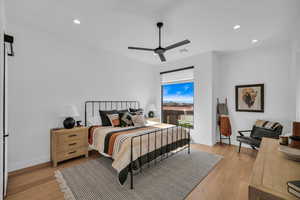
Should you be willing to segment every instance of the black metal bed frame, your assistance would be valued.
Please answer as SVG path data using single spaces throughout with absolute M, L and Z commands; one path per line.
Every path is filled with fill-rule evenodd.
M 177 153 L 186 149 L 188 150 L 188 154 L 190 154 L 190 128 L 182 127 L 179 129 L 180 126 L 173 126 L 175 127 L 164 128 L 151 131 L 145 133 L 131 137 L 130 150 L 130 162 L 129 166 L 130 180 L 130 189 L 134 189 L 133 188 L 134 164 L 135 160 L 133 160 L 133 144 L 134 140 L 139 140 L 139 156 L 137 159 L 141 158 L 142 154 L 142 148 L 143 146 L 142 141 L 142 137 L 145 136 L 147 137 L 147 150 L 146 159 L 145 163 L 140 162 L 140 164 L 138 172 L 141 173 L 144 165 L 150 167 L 151 161 L 156 166 L 157 160 L 161 161 L 166 159 Z M 92 111 L 92 116 L 95 116 L 95 112 L 96 106 L 97 104 L 100 111 L 104 107 L 105 110 L 112 109 L 120 110 L 124 109 L 133 108 L 137 109 L 140 108 L 140 103 L 137 101 L 85 101 L 85 126 L 87 126 L 87 119 L 88 107 L 90 104 Z M 150 134 L 154 134 L 154 150 L 151 152 L 154 152 L 154 158 L 152 155 L 150 159 Z M 159 148 L 157 148 L 157 135 L 160 131 L 160 144 L 161 144 Z M 163 140 L 163 135 L 166 134 L 166 144 L 164 147 Z M 183 128 L 185 129 L 184 134 L 184 139 L 187 139 L 187 143 L 183 143 Z M 172 134 L 170 144 L 169 141 L 169 134 Z M 180 141 L 178 139 L 180 135 Z
M 84 123 L 86 127 L 87 125 L 87 121 L 88 115 L 87 117 L 88 109 L 89 109 L 88 106 L 90 105 L 92 110 L 91 111 L 92 116 L 94 117 L 95 115 L 95 111 L 98 111 L 98 115 L 99 114 L 99 110 L 119 110 L 131 108 L 137 109 L 140 108 L 140 103 L 137 101 L 86 101 L 85 104 L 85 121 Z M 94 110 L 98 108 L 98 110 Z M 124 106 L 125 104 L 125 108 Z
M 133 154 L 133 141 L 138 138 L 140 142 L 139 143 L 140 155 L 139 159 L 142 155 L 142 137 L 147 135 L 148 139 L 147 140 L 147 155 L 146 153 L 147 158 L 146 162 L 139 166 L 139 171 L 141 174 L 143 166 L 144 165 L 148 164 L 148 167 L 150 167 L 150 163 L 154 160 L 154 164 L 155 166 L 157 162 L 157 158 L 161 157 L 160 158 L 160 162 L 161 161 L 168 158 L 177 153 L 185 149 L 188 149 L 188 154 L 190 154 L 190 128 L 185 128 L 189 130 L 184 133 L 189 135 L 187 136 L 188 142 L 189 143 L 181 145 L 180 143 L 178 146 L 178 142 L 182 142 L 183 141 L 178 141 L 179 133 L 178 129 L 179 125 L 174 127 L 167 128 L 156 130 L 139 135 L 131 137 L 131 144 L 130 149 L 131 147 L 130 158 L 130 164 L 129 168 L 130 176 L 130 189 L 133 189 L 133 169 L 134 165 Z M 150 159 L 149 157 L 150 143 L 150 134 L 154 134 L 154 141 L 155 145 L 154 150 L 154 158 Z M 156 145 L 157 141 L 157 133 L 160 132 L 160 137 L 161 145 L 159 149 L 158 149 Z M 166 148 L 163 152 L 163 135 L 165 131 L 167 135 L 166 140 Z M 169 131 L 172 139 L 170 144 L 168 141 L 169 137 Z M 183 133 L 182 128 L 180 130 L 180 134 L 182 140 L 182 135 Z M 184 147 L 178 151 L 173 152 L 171 151 L 176 150 L 181 147 Z M 176 133 L 176 141 L 175 138 L 175 131 Z M 158 150 L 161 152 L 157 153 L 157 151 Z M 174 137 L 174 142 L 173 140 Z M 173 150 L 172 148 L 173 145 Z M 170 152 L 170 156 L 169 155 Z

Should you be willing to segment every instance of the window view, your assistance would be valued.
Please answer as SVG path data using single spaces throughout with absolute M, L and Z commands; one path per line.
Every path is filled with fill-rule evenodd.
M 186 82 L 182 83 L 162 84 L 162 118 L 163 122 L 171 124 L 184 126 L 186 127 L 193 128 L 193 119 L 194 113 L 193 109 L 194 103 L 193 99 L 194 97 L 194 82 Z

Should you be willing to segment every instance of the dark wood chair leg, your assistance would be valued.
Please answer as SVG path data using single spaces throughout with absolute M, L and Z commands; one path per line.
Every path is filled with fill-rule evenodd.
M 240 141 L 239 147 L 239 151 L 238 151 L 240 154 L 241 147 L 241 143 Z
M 251 145 L 251 146 L 253 150 L 257 150 L 255 146 Z
M 229 145 L 231 145 L 231 139 L 229 135 Z

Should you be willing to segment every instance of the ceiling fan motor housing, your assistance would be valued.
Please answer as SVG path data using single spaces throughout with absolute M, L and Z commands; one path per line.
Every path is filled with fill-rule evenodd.
M 158 54 L 163 54 L 165 51 L 165 49 L 161 47 L 157 48 L 153 51 Z
M 157 25 L 158 28 L 160 28 L 164 25 L 163 24 L 162 22 L 158 22 Z

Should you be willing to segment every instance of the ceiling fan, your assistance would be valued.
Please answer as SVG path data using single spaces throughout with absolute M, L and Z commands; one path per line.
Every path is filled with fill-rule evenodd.
M 191 42 L 188 40 L 184 40 L 180 42 L 176 43 L 166 47 L 165 48 L 161 46 L 161 29 L 163 25 L 163 23 L 158 21 L 157 26 L 159 29 L 159 47 L 158 47 L 154 49 L 150 48 L 134 47 L 128 47 L 128 49 L 139 50 L 148 51 L 152 51 L 159 56 L 159 57 L 162 62 L 166 61 L 166 59 L 164 55 L 165 52 L 167 51 L 189 43 Z

